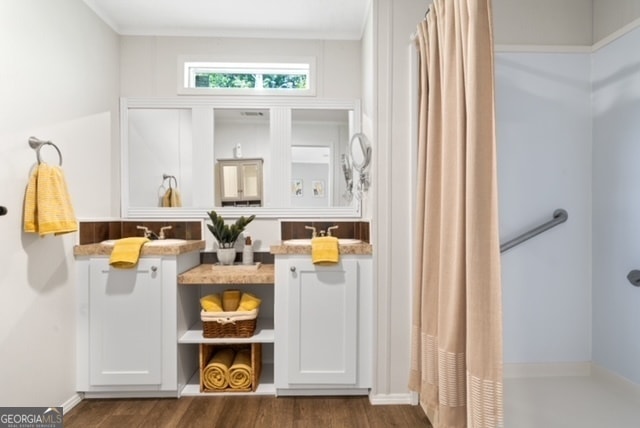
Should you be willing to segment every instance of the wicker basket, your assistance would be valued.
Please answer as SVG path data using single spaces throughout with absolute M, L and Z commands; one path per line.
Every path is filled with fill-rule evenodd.
M 250 344 L 200 344 L 200 392 L 209 393 L 232 392 L 255 392 L 258 386 L 262 367 L 262 347 L 260 343 L 254 343 Z M 224 348 L 230 348 L 237 352 L 242 349 L 251 349 L 251 387 L 246 389 L 237 388 L 211 389 L 207 388 L 203 380 L 202 373 L 212 357 L 217 351 Z
M 257 325 L 258 308 L 251 311 L 219 312 L 211 312 L 201 311 L 201 317 L 203 328 L 203 338 L 247 338 L 253 336 Z

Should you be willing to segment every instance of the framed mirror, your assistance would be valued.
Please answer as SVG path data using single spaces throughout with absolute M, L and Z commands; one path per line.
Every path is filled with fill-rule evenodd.
M 203 218 L 212 208 L 226 217 L 234 217 L 250 213 L 265 218 L 291 217 L 314 218 L 360 218 L 360 202 L 343 198 L 346 184 L 342 159 L 349 154 L 351 136 L 359 132 L 360 109 L 358 100 L 328 100 L 275 97 L 184 97 L 175 98 L 122 98 L 121 103 L 121 193 L 123 218 Z M 220 174 L 221 164 L 230 161 L 260 160 L 260 167 L 250 165 L 228 172 L 236 178 L 234 190 L 242 190 L 243 183 L 256 187 L 250 189 L 258 198 L 243 206 L 221 192 L 231 189 Z M 162 207 L 162 198 L 171 182 L 180 195 L 181 207 Z M 238 176 L 243 171 L 251 172 L 246 178 Z M 167 183 L 166 176 L 174 177 Z

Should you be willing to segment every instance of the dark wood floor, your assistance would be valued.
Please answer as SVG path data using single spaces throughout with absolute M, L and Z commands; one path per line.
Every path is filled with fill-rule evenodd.
M 419 406 L 401 405 L 382 405 L 372 406 L 367 397 L 285 397 L 257 396 L 222 396 L 218 397 L 184 397 L 177 399 L 85 399 L 64 416 L 64 428 L 110 427 L 119 428 L 148 427 L 152 428 L 167 427 L 178 427 L 197 428 L 201 427 L 222 428 L 285 428 L 289 427 L 302 428 L 349 428 L 432 427 Z

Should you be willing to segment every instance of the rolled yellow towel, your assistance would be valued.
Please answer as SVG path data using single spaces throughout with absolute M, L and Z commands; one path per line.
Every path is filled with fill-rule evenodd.
M 252 384 L 251 349 L 242 349 L 236 353 L 233 363 L 229 370 L 229 384 L 232 389 L 250 389 Z
M 237 311 L 240 300 L 241 292 L 238 290 L 225 290 L 222 295 L 222 304 L 224 311 Z
M 220 294 L 212 294 L 202 297 L 200 301 L 202 309 L 208 312 L 222 312 L 223 310 Z
M 334 264 L 339 262 L 339 249 L 338 238 L 330 236 L 326 236 L 324 237 L 320 237 L 312 238 L 311 242 L 312 262 L 315 264 Z
M 215 353 L 214 355 L 204 368 L 201 374 L 204 386 L 209 390 L 220 389 L 226 389 L 229 385 L 229 370 L 234 361 L 235 353 L 233 349 L 229 348 L 223 348 Z
M 149 239 L 142 237 L 131 237 L 117 240 L 114 245 L 110 258 L 110 265 L 116 268 L 127 269 L 133 268 L 137 265 L 142 247 Z
M 239 311 L 250 311 L 259 307 L 261 303 L 261 299 L 257 297 L 252 294 L 246 292 L 242 294 L 238 308 Z

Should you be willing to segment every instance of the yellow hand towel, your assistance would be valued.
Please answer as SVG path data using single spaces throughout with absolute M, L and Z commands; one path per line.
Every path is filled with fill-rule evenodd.
M 249 293 L 244 293 L 242 294 L 238 308 L 238 311 L 250 311 L 259 307 L 261 303 L 261 299 Z
M 182 206 L 180 193 L 176 190 L 178 189 L 169 188 L 165 193 L 162 199 L 162 207 L 180 207 Z
M 223 348 L 215 353 L 214 355 L 202 371 L 203 383 L 206 388 L 210 390 L 227 388 L 229 384 L 229 369 L 233 363 L 235 355 L 235 351 L 230 348 Z
M 110 258 L 110 265 L 116 268 L 127 269 L 134 268 L 138 262 L 142 247 L 149 239 L 142 237 L 131 237 L 117 240 L 114 245 Z
M 35 168 L 30 177 L 25 195 L 24 214 L 24 232 L 39 233 L 41 237 L 52 233 L 56 235 L 78 231 L 78 224 L 62 169 L 58 166 L 51 166 L 45 163 L 41 163 Z
M 241 349 L 236 354 L 233 363 L 229 369 L 229 384 L 232 389 L 250 389 L 252 384 L 251 350 L 247 349 Z
M 334 264 L 339 262 L 339 249 L 338 238 L 330 236 L 324 237 L 316 237 L 311 240 L 311 247 L 312 262 L 315 264 Z
M 220 294 L 212 294 L 202 297 L 200 301 L 202 309 L 208 312 L 223 312 L 222 303 Z

